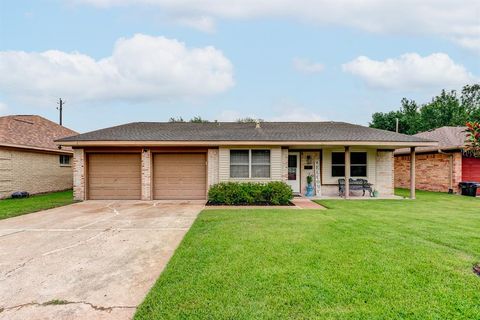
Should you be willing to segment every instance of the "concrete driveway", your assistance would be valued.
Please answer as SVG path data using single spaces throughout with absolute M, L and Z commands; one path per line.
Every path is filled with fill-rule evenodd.
M 150 202 L 132 201 L 88 201 L 67 206 L 0 221 L 0 319 L 130 319 L 161 272 L 205 203 L 197 201 L 154 201 Z

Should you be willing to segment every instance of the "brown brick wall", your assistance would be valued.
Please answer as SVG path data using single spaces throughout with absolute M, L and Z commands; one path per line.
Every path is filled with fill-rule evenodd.
M 416 154 L 416 188 L 422 190 L 441 192 L 448 192 L 450 181 L 450 155 L 437 153 L 433 153 L 431 154 Z M 395 187 L 405 188 L 409 188 L 410 184 L 410 155 L 395 156 Z M 453 153 L 453 188 L 454 192 L 458 192 L 458 184 L 461 180 L 462 174 L 462 156 L 460 152 Z
M 50 192 L 71 189 L 73 184 L 72 177 L 72 166 L 60 166 L 58 154 L 24 151 L 9 149 L 0 149 L 0 198 L 4 198 L 10 196 L 12 192 L 21 191 L 26 191 L 32 194 Z

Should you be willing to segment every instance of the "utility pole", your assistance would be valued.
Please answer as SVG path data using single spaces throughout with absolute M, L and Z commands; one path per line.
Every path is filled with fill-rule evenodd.
M 62 127 L 63 117 L 63 105 L 66 103 L 61 99 L 63 98 L 59 98 L 59 103 L 58 101 L 59 107 L 57 107 L 57 110 L 59 110 L 59 123 Z
M 396 133 L 400 132 L 399 131 L 399 118 L 396 118 Z

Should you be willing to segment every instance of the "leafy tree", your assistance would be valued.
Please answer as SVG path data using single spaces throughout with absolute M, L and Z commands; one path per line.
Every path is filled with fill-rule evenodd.
M 203 119 L 199 116 L 194 116 L 196 117 L 191 118 L 188 122 L 193 123 L 206 123 L 210 121 L 208 120 Z M 175 118 L 176 117 L 171 117 L 168 122 L 173 123 L 184 123 L 188 121 L 186 121 L 181 117 Z
M 480 121 L 480 84 L 464 85 L 460 97 L 455 90 L 448 91 L 444 90 L 429 102 L 420 106 L 413 100 L 409 100 L 404 97 L 401 101 L 401 108 L 397 111 L 391 111 L 386 113 L 378 112 L 373 114 L 370 127 L 393 131 L 395 131 L 397 118 L 399 121 L 399 133 L 413 134 L 438 128 L 444 126 L 463 126 L 469 121 Z
M 199 116 L 197 116 L 193 117 L 193 118 L 189 120 L 189 122 L 194 123 L 207 123 L 210 121 L 208 120 L 203 119 Z
M 173 123 L 181 122 L 185 122 L 185 120 L 181 117 L 176 118 L 172 117 L 170 117 L 168 122 Z
M 262 119 L 257 119 L 250 117 L 246 117 L 244 118 L 240 118 L 236 120 L 236 122 L 241 123 L 256 123 L 257 121 L 260 122 L 264 122 L 264 120 Z
M 465 151 L 469 154 L 476 157 L 480 157 L 480 122 L 467 122 L 466 127 L 467 125 L 467 131 L 466 129 L 467 134 L 466 139 L 466 149 Z

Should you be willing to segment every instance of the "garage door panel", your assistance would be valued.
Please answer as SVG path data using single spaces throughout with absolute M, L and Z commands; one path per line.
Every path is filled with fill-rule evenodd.
M 176 154 L 154 154 L 154 164 L 153 191 L 155 199 L 206 199 L 206 154 L 184 154 L 178 153 Z
M 480 158 L 470 158 L 464 157 L 462 160 L 462 180 L 465 181 L 471 181 L 480 182 Z M 478 189 L 476 194 L 480 195 L 480 189 Z
M 135 185 L 137 184 L 138 177 L 91 177 L 90 180 L 90 186 L 97 185 L 117 185 L 121 186 L 126 184 Z
M 140 154 L 90 154 L 88 160 L 88 191 L 89 199 L 108 199 L 106 200 L 114 199 L 133 200 L 141 198 L 141 158 Z

